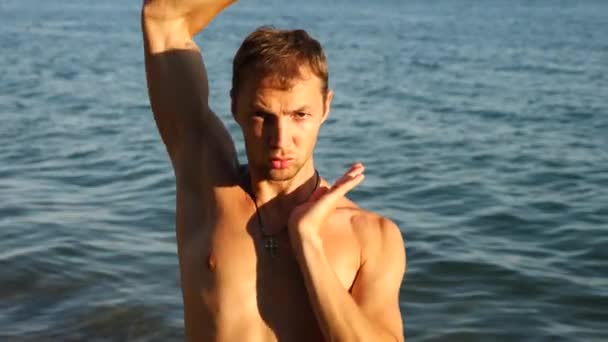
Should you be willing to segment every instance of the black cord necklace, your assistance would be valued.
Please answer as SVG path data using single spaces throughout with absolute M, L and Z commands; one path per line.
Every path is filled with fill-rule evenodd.
M 279 248 L 278 240 L 275 238 L 282 230 L 278 232 L 273 234 L 269 234 L 264 231 L 264 226 L 254 193 L 252 188 L 250 195 L 254 203 L 256 210 L 256 214 L 260 229 L 261 234 L 264 242 L 264 248 L 271 257 L 275 257 Z M 318 172 L 315 168 L 315 186 L 312 191 L 308 198 L 316 191 L 319 185 L 320 181 L 320 177 Z

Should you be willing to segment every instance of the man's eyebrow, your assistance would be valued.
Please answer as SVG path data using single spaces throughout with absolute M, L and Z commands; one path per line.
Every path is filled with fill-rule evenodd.
M 310 111 L 310 107 L 308 105 L 304 105 L 294 110 L 291 110 L 290 113 L 297 113 L 304 112 L 308 112 Z
M 265 106 L 261 103 L 255 101 L 252 105 L 252 111 L 255 112 L 260 112 L 270 114 L 274 114 L 274 112 L 270 109 Z M 308 113 L 311 111 L 310 106 L 306 105 L 302 106 L 292 110 L 286 111 L 285 115 L 286 114 L 290 114 L 299 113 L 303 112 Z
M 258 103 L 254 103 L 252 106 L 252 111 L 255 112 L 261 112 L 269 114 L 273 114 L 273 113 L 270 109 L 266 107 L 262 104 Z

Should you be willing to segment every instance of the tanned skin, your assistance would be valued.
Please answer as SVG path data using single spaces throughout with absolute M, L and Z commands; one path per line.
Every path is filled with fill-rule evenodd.
M 232 139 L 221 122 L 208 106 L 208 81 L 201 54 L 192 37 L 205 28 L 212 19 L 233 2 L 225 0 L 145 0 L 142 10 L 142 29 L 144 36 L 146 71 L 152 111 L 173 166 L 177 188 L 176 227 L 186 334 L 188 341 L 404 341 L 398 296 L 406 265 L 404 244 L 399 228 L 388 219 L 362 209 L 344 196 L 363 180 L 364 165 L 356 163 L 333 185 L 322 179 L 317 189 L 313 153 L 319 129 L 329 115 L 332 93 L 322 94 L 320 79 L 304 67 L 290 89 L 274 89 L 271 82 L 256 83 L 245 78 L 236 94 L 232 94 L 232 115 L 243 131 L 249 165 L 240 168 Z M 256 213 L 256 202 L 267 234 L 275 234 L 279 247 L 275 257 L 267 253 Z

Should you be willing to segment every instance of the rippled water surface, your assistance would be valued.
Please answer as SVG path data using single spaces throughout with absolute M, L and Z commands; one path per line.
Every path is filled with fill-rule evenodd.
M 304 27 L 323 42 L 330 61 L 331 83 L 336 92 L 332 115 L 322 131 L 316 155 L 318 168 L 328 179 L 336 178 L 351 161 L 361 160 L 367 164 L 367 181 L 351 195 L 358 203 L 396 220 L 405 235 L 408 251 L 408 271 L 400 297 L 407 338 L 412 341 L 608 341 L 608 11 L 607 1 L 463 1 L 305 1 L 241 1 L 218 19 L 197 41 L 203 48 L 211 82 L 211 105 L 224 118 L 240 147 L 243 142 L 229 116 L 228 97 L 232 57 L 243 37 L 257 26 Z M 174 179 L 152 119 L 145 88 L 137 1 L 91 0 L 53 2 L 0 0 L 0 227 L 0 340 L 183 340 L 182 310 L 174 232 Z

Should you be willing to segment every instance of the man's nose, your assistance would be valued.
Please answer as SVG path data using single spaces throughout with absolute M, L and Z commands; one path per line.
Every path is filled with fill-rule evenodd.
M 274 148 L 282 148 L 286 147 L 289 143 L 290 137 L 289 126 L 286 117 L 280 117 L 275 120 L 270 130 L 268 138 L 269 138 L 269 145 Z

